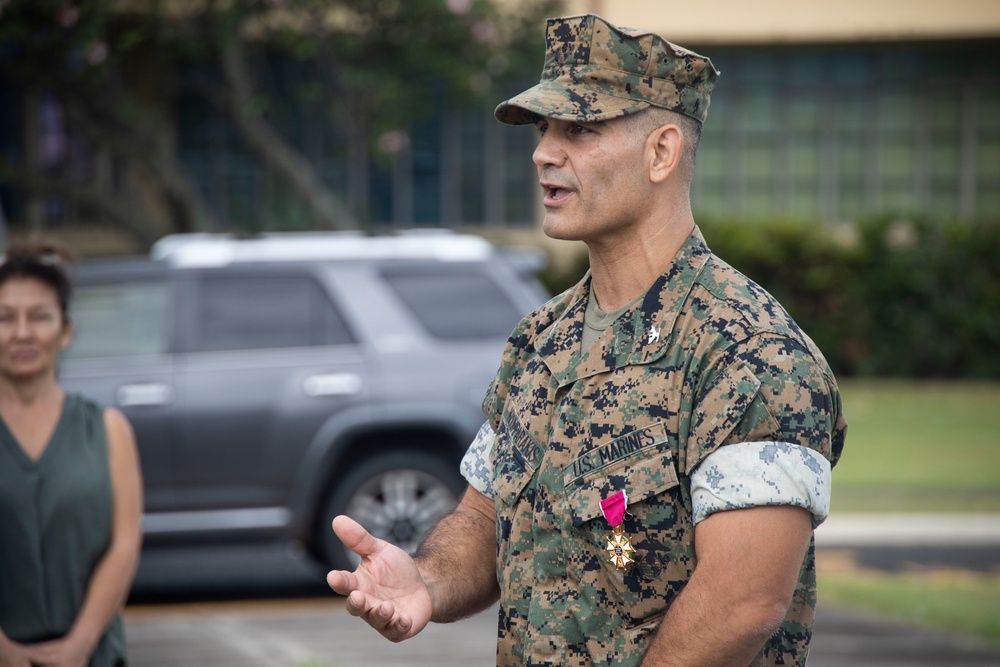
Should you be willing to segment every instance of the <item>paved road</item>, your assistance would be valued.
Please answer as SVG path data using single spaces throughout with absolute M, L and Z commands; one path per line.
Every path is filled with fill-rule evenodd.
M 125 617 L 131 667 L 169 667 L 199 665 L 218 667 L 343 667 L 361 665 L 368 667 L 484 667 L 494 664 L 495 610 L 488 611 L 455 624 L 430 626 L 417 637 L 399 644 L 388 643 L 357 619 L 349 617 L 340 598 L 205 603 L 130 607 Z M 1000 654 L 970 640 L 824 606 L 819 607 L 809 667 L 998 667 Z
M 298 667 L 395 666 L 472 667 L 494 665 L 495 612 L 487 612 L 455 624 L 429 626 L 420 636 L 397 645 L 386 641 L 344 610 L 342 599 L 328 595 L 317 567 L 298 553 L 277 547 L 253 553 L 234 548 L 217 550 L 207 561 L 203 552 L 150 554 L 140 568 L 139 589 L 125 615 L 131 667 L 211 666 L 216 667 Z M 852 562 L 882 569 L 943 566 L 995 572 L 1000 570 L 1000 517 L 840 517 L 821 527 L 816 536 L 821 558 L 849 554 Z M 1000 652 L 972 640 L 827 606 L 820 603 L 808 667 L 1000 667 Z M 178 595 L 168 582 L 180 573 L 197 588 Z M 247 581 L 269 581 L 249 591 L 242 583 Z M 289 600 L 278 596 L 294 592 L 298 597 Z M 215 597 L 218 601 L 190 602 Z

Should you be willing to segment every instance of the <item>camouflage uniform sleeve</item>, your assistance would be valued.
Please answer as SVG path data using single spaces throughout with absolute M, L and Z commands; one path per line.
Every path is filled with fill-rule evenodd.
M 715 511 L 762 505 L 788 504 L 801 506 L 812 512 L 817 526 L 829 511 L 830 469 L 841 453 L 846 426 L 841 410 L 839 391 L 824 359 L 811 344 L 786 335 L 767 333 L 755 335 L 732 347 L 716 365 L 718 372 L 710 372 L 696 401 L 686 455 L 692 483 L 692 501 L 696 523 Z
M 482 407 L 486 419 L 460 463 L 460 471 L 471 486 L 491 499 L 497 497 L 492 483 L 493 448 L 496 434 L 511 384 L 519 369 L 520 358 L 529 342 L 529 331 L 532 325 L 532 316 L 521 320 L 510 335 L 502 356 L 499 368 L 487 390 Z
M 488 420 L 483 424 L 460 463 L 460 472 L 472 487 L 489 498 L 494 499 L 496 495 L 493 485 L 490 461 L 496 435 Z
M 696 467 L 691 476 L 692 520 L 696 524 L 718 511 L 773 505 L 789 505 L 801 507 L 813 514 L 813 527 L 820 525 L 829 515 L 831 471 L 830 463 L 817 452 L 806 447 L 784 442 L 753 442 L 734 444 L 719 448 Z

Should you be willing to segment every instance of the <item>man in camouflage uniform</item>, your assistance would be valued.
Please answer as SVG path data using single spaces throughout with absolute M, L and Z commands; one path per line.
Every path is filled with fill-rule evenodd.
M 392 640 L 406 639 L 430 621 L 454 620 L 499 600 L 498 665 L 805 665 L 816 599 L 813 530 L 829 512 L 830 470 L 840 455 L 846 429 L 836 383 L 821 353 L 771 296 L 711 253 L 694 223 L 688 197 L 698 136 L 717 74 L 709 60 L 648 33 L 620 29 L 593 15 L 548 21 L 546 65 L 539 84 L 496 108 L 497 119 L 510 124 L 536 123 L 542 135 L 533 157 L 544 193 L 546 234 L 586 242 L 592 269 L 579 284 L 526 317 L 513 332 L 483 406 L 487 419 L 461 466 L 470 486 L 457 509 L 434 528 L 413 560 L 343 516 L 333 523 L 339 537 L 365 559 L 356 573 L 330 572 L 330 585 L 348 596 L 347 607 Z

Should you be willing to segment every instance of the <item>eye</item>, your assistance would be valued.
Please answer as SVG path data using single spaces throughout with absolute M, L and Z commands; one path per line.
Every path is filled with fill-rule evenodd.
M 49 323 L 55 319 L 55 312 L 49 308 L 39 308 L 28 312 L 28 317 L 31 322 L 40 323 Z
M 539 136 L 544 135 L 548 128 L 548 122 L 540 120 L 535 123 L 536 130 Z

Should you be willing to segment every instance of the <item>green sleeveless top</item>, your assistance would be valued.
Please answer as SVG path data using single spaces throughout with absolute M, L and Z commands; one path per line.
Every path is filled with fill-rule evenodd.
M 68 633 L 83 604 L 91 574 L 108 547 L 111 533 L 112 496 L 107 439 L 101 406 L 76 394 L 68 394 L 55 432 L 39 460 L 33 462 L 21 448 L 4 422 L 0 418 L 0 627 L 9 638 L 26 644 L 58 638 Z M 91 658 L 90 667 L 112 667 L 125 664 L 125 645 L 121 617 L 116 615 Z

